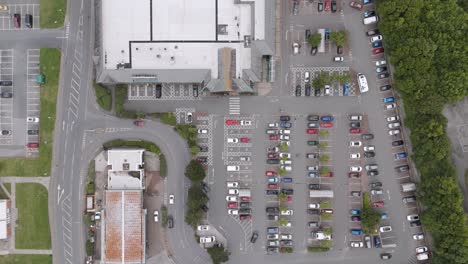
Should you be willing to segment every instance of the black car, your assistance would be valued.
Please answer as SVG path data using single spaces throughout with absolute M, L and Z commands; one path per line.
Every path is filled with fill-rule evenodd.
M 207 161 L 207 157 L 197 157 L 197 161 L 199 161 L 201 163 L 206 163 Z
M 407 165 L 401 165 L 403 166 L 399 166 L 395 168 L 397 171 L 401 172 L 405 172 L 409 171 L 409 166 Z
M 371 188 L 375 188 L 382 187 L 383 186 L 381 182 L 371 182 L 373 183 L 369 183 L 369 185 Z
M 315 91 L 315 96 L 317 97 L 321 96 L 321 89 L 320 88 L 316 88 Z
M 193 85 L 193 95 L 194 97 L 198 97 L 198 85 Z
M 310 121 L 319 121 L 319 116 L 317 115 L 308 115 L 307 120 Z
M 376 76 L 378 77 L 376 78 L 381 79 L 387 78 L 391 75 L 387 72 L 383 73 L 381 73 Z
M 418 220 L 419 221 L 414 221 L 410 222 L 410 227 L 417 227 L 421 226 L 421 222 Z
M 249 202 L 240 202 L 239 207 L 242 208 L 250 208 L 251 207 L 251 203 Z
M 204 204 L 199 207 L 206 213 L 208 212 L 209 208 Z
M 267 253 L 277 253 L 279 252 L 279 248 L 277 247 L 268 246 L 267 249 Z
M 314 47 L 312 47 L 311 50 L 311 55 L 315 56 L 316 55 L 318 51 L 318 47 L 316 46 Z
M 307 213 L 313 215 L 320 215 L 320 210 L 318 209 L 307 209 Z
M 375 157 L 376 153 L 375 155 L 375 152 L 371 151 L 369 152 L 364 152 L 365 159 L 366 158 L 370 158 Z
M 200 185 L 203 191 L 206 193 L 210 192 L 210 188 L 209 187 L 206 183 L 202 181 L 201 183 L 200 181 Z
M 0 86 L 12 86 L 12 81 L 0 81 Z
M 305 86 L 305 95 L 307 96 L 311 96 L 311 87 L 309 83 L 306 83 Z
M 371 170 L 367 172 L 367 175 L 370 176 L 375 176 L 379 175 L 379 174 L 378 170 Z
M 281 189 L 281 193 L 288 195 L 293 195 L 294 192 L 293 189 Z
M 174 226 L 174 220 L 172 216 L 170 215 L 168 216 L 167 217 L 167 227 L 169 228 L 173 228 Z
M 259 233 L 256 231 L 255 230 L 252 234 L 251 239 L 250 237 L 250 242 L 253 243 L 255 243 L 257 240 L 259 236 Z
M 383 253 L 380 255 L 381 259 L 388 260 L 386 259 L 391 259 L 392 258 L 392 254 L 390 253 Z
M 391 85 L 384 85 L 379 87 L 380 91 L 387 91 L 391 89 Z
M 320 184 L 310 184 L 308 185 L 309 189 L 310 190 L 320 190 Z
M 367 36 L 372 36 L 380 34 L 380 31 L 377 29 L 373 30 L 371 30 L 366 32 Z
M 28 135 L 38 135 L 39 134 L 39 130 L 29 130 L 27 131 Z
M 399 146 L 403 145 L 404 143 L 404 141 L 402 140 L 397 140 L 392 142 L 392 146 L 396 147 Z
M 267 159 L 267 164 L 279 164 L 279 159 Z
M 280 121 L 290 121 L 290 116 L 280 116 Z
M 11 135 L 11 130 L 1 130 L 1 135 Z
M 377 248 L 381 248 L 381 240 L 379 236 L 375 236 L 373 237 L 374 241 L 374 247 Z
M 405 204 L 408 203 L 412 203 L 416 202 L 416 196 L 410 196 L 402 198 L 402 200 Z
M 308 226 L 311 227 L 319 227 L 319 222 L 310 221 L 312 222 L 308 222 Z
M 31 14 L 26 14 L 25 17 L 25 23 L 27 28 L 32 28 L 33 26 L 33 18 Z
M 335 0 L 332 0 L 331 3 L 331 12 L 334 13 L 337 11 L 337 4 Z
M 298 15 L 299 11 L 299 1 L 297 0 L 293 0 L 293 15 Z
M 156 98 L 161 98 L 162 94 L 162 86 L 161 84 L 157 84 L 156 86 L 155 95 Z
M 251 214 L 252 212 L 251 208 L 240 208 L 239 210 L 239 214 Z
M 297 85 L 295 91 L 295 95 L 297 96 L 301 96 L 301 86 L 299 85 Z
M 360 122 L 350 122 L 350 127 L 353 128 L 360 128 Z
M 200 152 L 208 152 L 208 146 L 199 146 Z
M 307 39 L 311 36 L 311 32 L 310 29 L 306 29 L 305 32 L 305 38 L 307 42 Z
M 337 46 L 337 54 L 341 55 L 343 52 L 343 47 L 341 46 Z
M 267 215 L 267 219 L 270 221 L 278 221 L 279 218 L 278 215 L 269 215 L 271 214 Z
M 374 137 L 374 135 L 372 134 L 362 134 L 362 139 L 367 140 L 372 140 Z
M 324 9 L 324 5 L 322 1 L 319 1 L 318 4 L 318 12 L 322 12 Z
M 13 94 L 9 92 L 1 92 L 0 97 L 3 98 L 12 98 Z
M 278 214 L 279 212 L 279 208 L 277 207 L 266 207 L 266 212 L 270 214 Z
M 277 190 L 266 190 L 266 195 L 279 195 L 279 191 Z
M 281 246 L 284 247 L 292 247 L 293 245 L 293 244 L 292 240 L 281 240 L 280 243 Z

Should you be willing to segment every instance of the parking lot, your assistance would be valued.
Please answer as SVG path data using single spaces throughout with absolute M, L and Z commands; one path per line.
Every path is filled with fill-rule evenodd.
M 7 11 L 0 11 L 0 30 L 24 30 L 39 29 L 39 4 L 10 4 L 6 5 L 8 9 Z M 25 17 L 27 15 L 32 15 L 32 27 L 30 28 L 26 26 Z M 20 23 L 19 27 L 15 26 L 15 21 L 13 15 L 18 13 L 20 16 Z
M 13 102 L 12 98 L 13 94 L 13 50 L 0 50 L 0 94 L 0 127 L 1 131 L 0 140 L 0 144 L 12 144 L 13 116 Z
M 128 92 L 128 96 L 129 100 L 160 100 L 158 99 L 167 100 L 200 100 L 200 94 L 199 85 L 195 84 L 178 84 L 174 83 L 152 84 L 146 84 L 133 84 L 129 86 Z

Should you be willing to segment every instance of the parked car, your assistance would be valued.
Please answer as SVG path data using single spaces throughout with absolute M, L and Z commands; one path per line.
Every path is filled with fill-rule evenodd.
M 362 10 L 363 6 L 361 3 L 355 1 L 351 1 L 350 3 L 350 7 L 351 7 L 358 10 Z
M 375 248 L 381 248 L 381 240 L 379 236 L 377 235 L 376 235 L 373 237 L 374 243 Z
M 384 206 L 384 202 L 383 201 L 379 201 L 377 202 L 373 202 L 373 207 L 375 208 L 379 207 L 383 207 Z
M 382 47 L 383 45 L 383 43 L 379 41 L 378 42 L 374 42 L 372 43 L 372 47 L 375 48 Z
M 388 232 L 392 231 L 392 227 L 390 226 L 383 226 L 379 228 L 379 231 L 383 233 L 384 232 Z
M 307 134 L 318 134 L 318 129 L 307 129 L 306 133 L 307 131 Z
M 337 11 L 337 5 L 336 0 L 331 0 L 331 12 L 334 13 Z
M 381 73 L 377 75 L 377 78 L 380 79 L 384 79 L 389 77 L 391 75 L 387 72 L 383 72 L 385 73 Z
M 395 160 L 403 159 L 407 158 L 407 153 L 405 152 L 400 152 L 402 153 L 398 153 L 394 154 Z
M 251 239 L 250 237 L 250 242 L 253 243 L 255 243 L 257 240 L 259 236 L 259 235 L 258 231 L 254 231 L 252 234 Z
M 350 212 L 351 215 L 360 215 L 361 211 L 357 209 L 351 209 Z
M 385 72 L 389 69 L 387 67 L 383 66 L 381 67 L 376 67 L 376 72 L 379 73 Z
M 318 7 L 318 12 L 322 12 L 324 10 L 324 6 L 322 1 L 320 0 L 318 3 L 317 9 Z
M 364 233 L 362 229 L 351 229 L 350 231 L 352 235 L 363 235 Z
M 332 116 L 323 116 L 322 115 L 321 120 L 325 122 L 325 121 L 329 121 L 330 122 L 334 120 L 334 117 Z
M 407 215 L 407 220 L 410 221 L 419 221 L 420 219 L 419 215 L 415 214 L 409 214 L 411 215 Z
M 365 140 L 372 140 L 374 137 L 374 135 L 369 133 L 367 134 L 362 134 L 361 138 Z
M 387 64 L 386 60 L 378 60 L 380 61 L 376 61 L 375 65 L 377 66 L 375 67 L 383 66 Z
M 359 128 L 350 128 L 349 131 L 350 134 L 357 134 L 361 133 L 361 129 Z
M 381 33 L 380 32 L 378 29 L 374 29 L 376 30 L 371 30 L 366 32 L 366 35 L 369 36 L 373 36 Z
M 19 13 L 15 13 L 13 16 L 13 19 L 15 28 L 20 28 L 21 26 L 21 15 Z
M 361 123 L 359 122 L 350 122 L 349 124 L 351 128 L 360 128 L 361 127 Z
M 361 141 L 350 141 L 350 144 L 349 142 L 350 147 L 358 147 L 362 146 L 362 145 Z
M 384 52 L 384 48 L 382 47 L 378 47 L 380 48 L 376 48 L 372 50 L 372 53 L 375 54 L 380 54 Z
M 376 153 L 375 155 L 375 152 L 371 151 L 366 151 L 368 152 L 364 152 L 364 157 L 366 158 L 370 158 L 375 157 Z
M 384 85 L 379 87 L 380 91 L 387 91 L 391 89 L 391 85 Z
M 384 185 L 380 182 L 373 182 L 369 183 L 369 186 L 372 188 L 378 188 L 383 186 Z
M 382 40 L 383 38 L 384 37 L 380 34 L 378 35 L 372 36 L 370 39 L 371 43 L 377 42 Z

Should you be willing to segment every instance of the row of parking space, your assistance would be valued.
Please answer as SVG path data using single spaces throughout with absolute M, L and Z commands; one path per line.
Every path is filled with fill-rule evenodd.
M 27 144 L 34 143 L 39 143 L 39 133 L 40 99 L 40 86 L 36 83 L 36 78 L 40 73 L 39 63 L 40 49 L 31 49 L 27 51 L 27 83 L 26 87 L 27 91 L 27 118 L 28 116 L 26 140 Z M 33 148 L 27 148 L 31 152 L 38 152 L 37 146 Z
M 290 96 L 314 96 L 318 97 L 323 96 L 354 96 L 358 95 L 357 83 L 353 82 L 343 84 L 337 81 L 332 81 L 328 84 L 327 84 L 322 88 L 317 89 L 313 87 L 313 80 L 318 77 L 322 73 L 330 75 L 328 76 L 349 74 L 349 67 L 294 67 L 291 71 L 291 81 Z
M 213 135 L 213 117 L 214 116 L 200 113 L 190 112 L 195 109 L 176 109 L 176 115 L 177 123 L 182 123 L 189 124 L 193 123 L 197 126 L 198 130 L 197 146 L 201 149 L 197 154 L 197 160 L 204 165 L 211 166 L 213 161 L 212 157 L 213 149 L 212 141 Z
M 13 102 L 12 98 L 13 94 L 13 50 L 9 49 L 10 50 L 0 50 L 0 127 L 1 131 L 0 140 L 0 144 L 12 144 L 13 116 Z
M 133 84 L 129 85 L 128 96 L 129 100 L 156 100 L 160 99 L 173 100 L 194 100 L 201 99 L 199 96 L 199 92 L 200 86 L 197 84 L 166 83 L 159 84 L 151 83 L 142 83 L 140 84 Z
M 39 29 L 40 21 L 40 15 L 39 4 L 10 4 L 6 5 L 2 5 L 0 13 L 0 30 L 16 30 L 35 29 Z M 27 21 L 28 16 L 30 17 L 31 21 Z M 63 12 L 58 10 L 57 12 Z
M 342 10 L 341 6 L 343 1 L 341 0 L 327 0 L 323 1 L 321 0 L 317 1 L 309 0 L 292 0 L 292 5 L 290 10 L 291 14 L 304 16 L 311 15 L 318 15 L 322 16 L 327 15 L 335 15 L 342 14 Z

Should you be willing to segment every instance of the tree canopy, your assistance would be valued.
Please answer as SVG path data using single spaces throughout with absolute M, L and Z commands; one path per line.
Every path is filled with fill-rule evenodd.
M 191 160 L 191 161 L 186 168 L 185 172 L 185 176 L 194 182 L 199 182 L 203 180 L 206 176 L 206 175 L 205 171 L 203 167 L 199 162 L 195 160 Z

